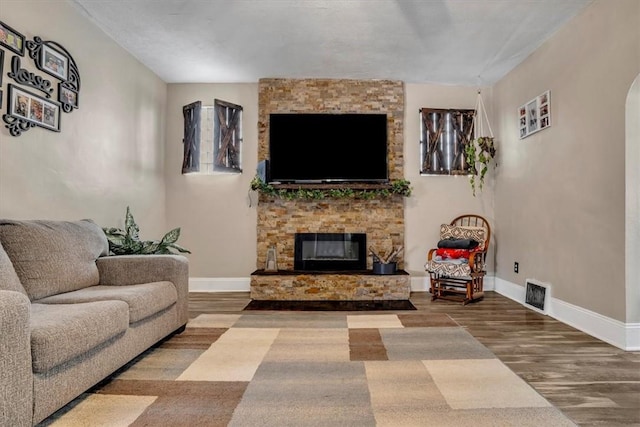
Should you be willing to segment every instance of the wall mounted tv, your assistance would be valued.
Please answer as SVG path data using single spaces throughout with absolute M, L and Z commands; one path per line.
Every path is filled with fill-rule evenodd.
M 270 182 L 294 183 L 339 182 L 388 182 L 387 135 L 387 114 L 282 113 L 270 115 L 269 130 L 269 141 L 270 159 L 269 166 Z

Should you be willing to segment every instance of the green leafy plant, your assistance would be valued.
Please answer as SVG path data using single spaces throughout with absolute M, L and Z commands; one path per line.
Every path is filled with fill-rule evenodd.
M 469 166 L 469 177 L 473 195 L 476 196 L 476 187 L 481 191 L 484 184 L 484 179 L 487 172 L 490 161 L 495 157 L 496 151 L 494 145 L 494 137 L 479 137 L 465 146 L 466 161 Z
M 388 197 L 395 195 L 409 197 L 412 191 L 409 181 L 402 179 L 392 181 L 388 187 L 365 189 L 339 188 L 321 189 L 289 188 L 277 188 L 261 180 L 257 175 L 251 182 L 250 186 L 251 190 L 256 191 L 266 196 L 288 200 L 302 199 L 317 200 L 328 198 L 339 199 L 345 199 L 349 198 L 371 200 L 371 199 Z
M 108 240 L 110 252 L 116 255 L 149 254 L 175 254 L 174 250 L 181 253 L 191 253 L 190 251 L 180 246 L 176 243 L 180 235 L 180 228 L 176 228 L 166 233 L 160 241 L 141 241 L 139 237 L 139 228 L 134 219 L 127 205 L 125 220 L 125 226 L 124 230 L 119 228 L 102 228 Z

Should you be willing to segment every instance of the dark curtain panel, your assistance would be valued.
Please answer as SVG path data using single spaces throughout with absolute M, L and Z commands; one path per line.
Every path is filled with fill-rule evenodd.
M 201 100 L 193 103 L 183 106 L 184 125 L 183 152 L 183 156 L 182 173 L 198 172 L 200 168 L 200 149 L 201 127 Z
M 242 107 L 238 105 L 216 99 L 214 100 L 215 124 L 216 133 L 214 137 L 214 170 L 222 171 L 241 172 L 241 165 L 242 121 Z

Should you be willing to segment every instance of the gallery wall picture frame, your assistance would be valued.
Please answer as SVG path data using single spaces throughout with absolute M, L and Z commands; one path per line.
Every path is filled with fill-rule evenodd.
M 520 140 L 530 135 L 551 126 L 550 92 L 551 91 L 546 91 L 533 99 L 522 105 L 518 109 L 518 126 Z
M 60 80 L 58 98 L 61 102 L 62 111 L 65 113 L 71 113 L 75 109 L 79 108 L 78 99 L 81 84 L 79 71 L 76 63 L 71 54 L 60 44 L 54 41 L 48 40 L 44 40 L 36 35 L 33 39 L 26 42 L 27 49 L 37 68 Z M 60 88 L 64 88 L 71 92 L 60 93 Z M 76 95 L 74 100 L 73 92 Z
M 13 136 L 17 136 L 31 127 L 38 126 L 56 132 L 60 132 L 60 124 L 61 106 L 58 102 L 46 99 L 9 83 L 8 87 L 7 114 L 3 115 L 3 119 Z
M 76 90 L 66 87 L 61 81 L 58 88 L 58 100 L 63 106 L 63 110 L 68 109 L 64 107 L 78 108 L 79 102 L 79 94 Z
M 3 75 L 4 54 L 4 50 L 0 50 L 0 86 L 2 85 Z M 1 104 L 0 107 L 1 109 Z
M 21 56 L 24 56 L 25 46 L 25 36 L 20 33 L 1 21 L 0 22 L 0 45 Z
M 66 55 L 47 44 L 43 44 L 40 53 L 39 57 L 35 58 L 35 63 L 37 68 L 62 81 L 66 81 L 69 74 L 69 59 Z

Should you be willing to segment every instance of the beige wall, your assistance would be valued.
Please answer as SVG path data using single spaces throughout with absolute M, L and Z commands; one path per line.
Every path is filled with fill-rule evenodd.
M 256 210 L 257 196 L 253 194 L 252 207 L 249 203 L 249 188 L 256 171 L 257 154 L 258 88 L 257 84 L 168 84 L 168 101 L 166 121 L 167 133 L 166 162 L 167 220 L 170 227 L 180 226 L 182 232 L 180 243 L 193 252 L 189 256 L 191 277 L 223 278 L 228 277 L 247 277 L 255 270 L 256 254 Z M 243 136 L 242 161 L 243 173 L 235 175 L 181 175 L 183 151 L 183 123 L 182 106 L 200 100 L 205 105 L 212 105 L 215 98 L 243 106 L 242 128 Z
M 518 67 L 494 86 L 494 98 L 500 144 L 499 163 L 495 195 L 495 212 L 500 244 L 497 254 L 497 277 L 523 286 L 525 278 L 535 278 L 552 284 L 552 297 L 621 321 L 625 321 L 625 103 L 629 89 L 640 68 L 640 3 L 636 0 L 598 0 L 564 27 Z M 517 107 L 547 90 L 551 91 L 552 126 L 523 140 L 518 139 Z M 513 273 L 513 261 L 520 261 L 520 274 Z
M 248 188 L 255 173 L 257 155 L 258 84 L 169 84 L 168 88 L 166 168 L 167 204 L 167 220 L 170 227 L 181 226 L 182 232 L 181 243 L 193 252 L 189 257 L 192 277 L 222 278 L 227 277 L 247 277 L 256 269 L 256 197 L 254 193 L 253 207 L 248 205 Z M 422 107 L 455 108 L 474 108 L 478 88 L 414 84 L 405 84 L 404 176 L 411 181 L 415 193 L 405 200 L 405 269 L 415 276 L 424 276 L 424 266 L 427 250 L 437 244 L 439 225 L 465 213 L 476 213 L 486 216 L 494 225 L 493 200 L 493 169 L 488 175 L 484 191 L 473 198 L 467 177 L 419 176 L 419 148 L 420 130 L 418 110 Z M 212 104 L 215 97 L 243 106 L 243 173 L 239 175 L 181 175 L 183 125 L 182 106 L 200 99 L 205 105 Z M 491 102 L 491 91 L 484 88 L 483 98 L 489 109 Z M 489 257 L 489 270 L 493 272 L 493 256 Z
M 435 247 L 439 237 L 439 226 L 443 223 L 448 223 L 457 216 L 468 213 L 479 214 L 488 219 L 490 224 L 495 228 L 493 197 L 495 169 L 491 168 L 486 177 L 484 189 L 473 197 L 468 177 L 460 176 L 419 176 L 420 159 L 420 132 L 419 109 L 423 107 L 462 109 L 474 109 L 477 97 L 477 88 L 473 87 L 448 86 L 421 84 L 406 84 L 405 128 L 404 137 L 405 178 L 411 182 L 413 189 L 413 195 L 405 200 L 405 269 L 414 276 L 425 276 L 424 266 L 428 249 Z M 493 254 L 499 242 L 499 235 L 494 234 L 490 248 L 488 262 L 488 272 L 493 272 Z M 482 94 L 484 103 L 488 110 L 491 108 L 491 91 L 483 87 Z M 499 150 L 502 143 L 498 140 L 497 145 Z M 492 122 L 491 111 L 487 111 Z
M 126 206 L 130 205 L 142 230 L 142 238 L 158 238 L 165 225 L 165 200 L 163 160 L 164 156 L 164 121 L 167 85 L 107 37 L 70 3 L 65 1 L 0 0 L 1 20 L 30 39 L 36 36 L 57 42 L 68 50 L 77 63 L 81 78 L 79 109 L 70 114 L 62 113 L 61 132 L 57 133 L 40 128 L 32 128 L 18 137 L 10 136 L 3 122 L 0 131 L 0 217 L 22 219 L 41 218 L 71 220 L 90 217 L 103 226 L 122 225 Z M 7 83 L 16 83 L 5 74 L 9 70 L 12 53 L 5 50 L 3 85 L 4 99 L 2 109 L 6 109 Z M 54 81 L 57 96 L 57 81 L 36 69 L 27 53 L 21 62 L 31 70 Z M 32 93 L 43 94 L 36 90 L 22 87 Z
M 626 104 L 626 185 L 626 228 L 625 232 L 626 242 L 625 246 L 626 280 L 626 322 L 631 323 L 640 323 L 640 265 L 638 261 L 640 257 L 640 123 L 640 74 L 638 74 L 629 92 Z

